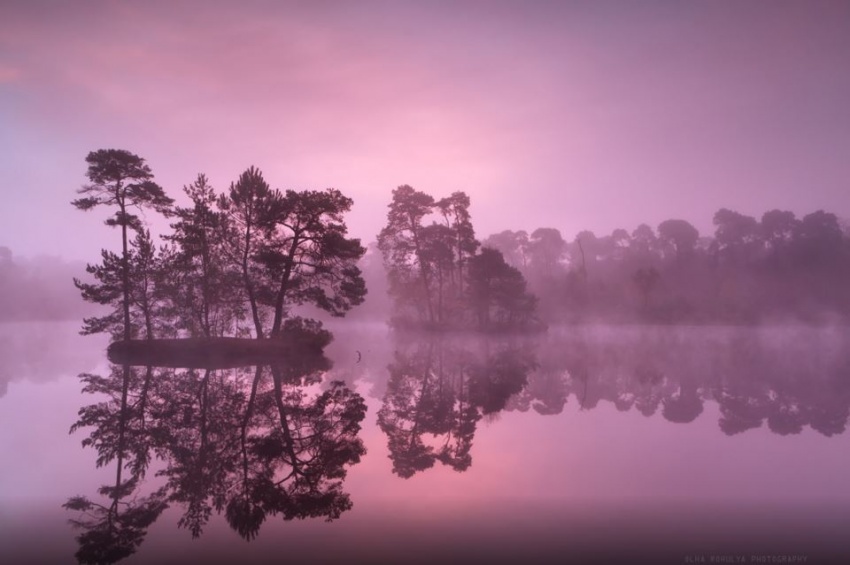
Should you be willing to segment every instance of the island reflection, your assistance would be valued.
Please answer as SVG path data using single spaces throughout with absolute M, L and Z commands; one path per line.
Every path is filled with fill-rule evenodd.
M 214 514 L 223 514 L 230 527 L 246 540 L 255 539 L 267 518 L 335 520 L 353 506 L 344 485 L 347 470 L 366 454 L 360 433 L 367 402 L 353 390 L 355 382 L 371 381 L 378 406 L 376 417 L 396 476 L 406 479 L 441 464 L 461 473 L 475 462 L 475 437 L 484 425 L 510 425 L 497 419 L 499 413 L 520 412 L 553 419 L 567 409 L 589 411 L 607 406 L 683 426 L 718 413 L 717 429 L 729 437 L 761 427 L 785 437 L 809 428 L 826 437 L 844 433 L 850 411 L 850 345 L 844 330 L 627 327 L 553 330 L 543 337 L 464 337 L 398 333 L 384 344 L 385 355 L 376 348 L 352 357 L 364 339 L 376 344 L 380 338 L 362 331 L 337 333 L 335 370 L 323 353 L 289 350 L 289 362 L 238 368 L 177 368 L 112 364 L 107 375 L 85 373 L 79 376 L 94 402 L 82 407 L 72 428 L 97 454 L 97 465 L 115 468 L 114 479 L 94 493 L 72 497 L 65 503 L 79 529 L 77 559 L 82 563 L 116 562 L 134 553 L 144 541 L 147 530 L 169 506 L 179 509 L 178 527 L 199 538 Z
M 473 463 L 470 452 L 477 424 L 482 417 L 503 410 L 511 396 L 518 394 L 526 387 L 529 372 L 535 364 L 531 348 L 512 344 L 502 344 L 484 340 L 475 344 L 463 343 L 457 346 L 435 339 L 418 343 L 406 349 L 397 350 L 394 359 L 388 367 L 389 379 L 383 405 L 378 414 L 378 424 L 387 437 L 394 473 L 405 478 L 431 467 L 438 461 L 459 471 L 467 469 Z
M 254 539 L 267 517 L 279 516 L 284 520 L 322 517 L 332 521 L 353 506 L 343 487 L 348 467 L 359 462 L 366 450 L 358 433 L 367 409 L 363 398 L 338 381 L 321 382 L 331 363 L 322 355 L 304 355 L 292 363 L 234 369 L 188 369 L 112 365 L 108 377 L 83 373 L 84 391 L 102 397 L 98 402 L 82 407 L 71 431 L 86 430 L 83 447 L 93 447 L 98 453 L 97 466 L 115 465 L 115 481 L 98 489 L 98 497 L 73 496 L 63 506 L 79 514 L 71 522 L 79 528 L 77 560 L 82 563 L 113 563 L 134 553 L 143 541 L 148 528 L 170 504 L 182 509 L 177 527 L 188 529 L 194 538 L 201 535 L 213 512 L 224 514 L 230 527 L 247 540 Z M 151 491 L 143 481 L 154 457 L 160 460 L 154 472 L 159 487 Z
M 377 423 L 386 436 L 393 473 L 406 479 L 439 463 L 464 472 L 472 463 L 472 444 L 480 419 L 506 411 L 535 412 L 546 417 L 562 413 L 571 397 L 580 410 L 592 410 L 608 402 L 623 413 L 634 409 L 646 417 L 658 417 L 675 424 L 688 424 L 702 415 L 709 401 L 719 405 L 719 430 L 729 436 L 764 426 L 778 435 L 799 434 L 806 426 L 827 437 L 845 432 L 850 406 L 850 344 L 844 330 L 804 328 L 782 329 L 628 327 L 624 328 L 597 327 L 568 330 L 541 337 L 398 336 L 386 368 L 387 380 Z

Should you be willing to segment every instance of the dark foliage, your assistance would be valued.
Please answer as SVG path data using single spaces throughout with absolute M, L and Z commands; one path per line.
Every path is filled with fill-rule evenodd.
M 518 270 L 506 264 L 499 251 L 485 248 L 476 254 L 480 244 L 475 238 L 469 210 L 470 200 L 464 192 L 455 192 L 450 197 L 437 201 L 432 197 L 405 184 L 394 190 L 387 217 L 387 224 L 378 235 L 378 246 L 382 254 L 390 293 L 394 302 L 393 322 L 397 327 L 435 329 L 476 329 L 482 331 L 524 331 L 543 328 L 536 320 L 536 299 L 526 291 L 524 277 Z
M 556 229 L 537 229 L 529 239 L 525 232 L 500 232 L 485 240 L 483 245 L 500 250 L 508 263 L 524 274 L 530 290 L 539 298 L 540 311 L 547 322 L 643 322 L 670 324 L 746 324 L 789 321 L 812 323 L 846 322 L 850 317 L 850 240 L 835 215 L 819 210 L 798 220 L 792 212 L 773 210 L 765 213 L 760 220 L 723 208 L 714 215 L 715 236 L 703 238 L 689 222 L 677 219 L 661 222 L 657 232 L 643 223 L 630 234 L 621 228 L 601 238 L 588 231 L 580 232 L 570 244 L 565 243 Z

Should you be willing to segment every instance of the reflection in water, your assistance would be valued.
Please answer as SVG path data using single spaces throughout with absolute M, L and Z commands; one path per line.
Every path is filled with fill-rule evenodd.
M 79 324 L 74 322 L 30 323 L 0 323 L 0 403 L 4 399 L 10 383 L 25 380 L 41 383 L 54 381 L 73 367 L 75 373 L 96 367 L 102 356 L 102 351 L 106 344 L 104 339 L 91 339 L 81 343 L 79 337 Z M 44 344 L 49 344 L 47 352 Z
M 608 401 L 621 411 L 635 409 L 645 416 L 652 416 L 660 410 L 662 418 L 674 423 L 690 423 L 702 414 L 706 402 L 716 402 L 720 409 L 719 428 L 729 436 L 766 425 L 772 432 L 783 435 L 800 433 L 806 425 L 826 436 L 843 433 L 850 411 L 850 346 L 843 332 L 816 331 L 802 332 L 777 332 L 745 330 L 695 330 L 688 332 L 642 328 L 638 330 L 592 334 L 575 334 L 550 338 L 538 346 L 538 369 L 529 373 L 528 386 L 508 403 L 507 409 L 525 411 L 532 409 L 543 415 L 560 413 L 572 395 L 582 410 L 595 408 L 601 401 Z
M 189 530 L 194 538 L 201 535 L 213 511 L 224 514 L 229 525 L 247 540 L 255 538 L 267 516 L 280 516 L 285 520 L 322 517 L 332 521 L 353 505 L 343 487 L 347 467 L 357 463 L 366 450 L 358 436 L 366 410 L 364 399 L 339 382 L 321 385 L 321 375 L 331 367 L 325 356 L 305 356 L 288 365 L 222 370 L 185 370 L 113 365 L 109 376 L 81 375 L 86 392 L 106 396 L 106 400 L 82 408 L 72 431 L 84 428 L 90 432 L 82 445 L 94 447 L 98 452 L 97 466 L 116 465 L 116 482 L 99 489 L 100 500 L 75 495 L 64 506 L 80 514 L 71 522 L 81 529 L 77 559 L 82 563 L 112 563 L 133 553 L 143 541 L 147 529 L 169 504 L 182 508 L 178 526 Z M 148 493 L 143 482 L 153 454 L 162 460 L 162 468 L 154 473 L 162 485 Z
M 142 497 L 139 490 L 149 464 L 153 439 L 146 416 L 153 372 L 149 367 L 140 379 L 138 372 L 128 366 L 113 366 L 108 378 L 92 374 L 81 374 L 80 379 L 85 383 L 84 392 L 106 396 L 110 400 L 80 408 L 78 421 L 71 428 L 72 432 L 83 427 L 93 427 L 89 437 L 83 440 L 83 446 L 93 446 L 98 452 L 97 467 L 105 466 L 115 461 L 116 474 L 114 484 L 104 485 L 98 491 L 106 500 L 101 503 L 84 496 L 72 496 L 64 506 L 68 509 L 78 511 L 81 515 L 71 522 L 83 532 L 77 537 L 80 547 L 76 555 L 80 563 L 112 563 L 131 555 L 143 541 L 148 527 L 155 521 L 167 506 L 166 495 L 163 488 Z
M 430 340 L 406 349 L 397 349 L 394 360 L 388 367 L 390 376 L 383 405 L 378 414 L 378 424 L 387 436 L 394 473 L 405 478 L 433 466 L 436 460 L 460 472 L 467 469 L 473 461 L 470 452 L 477 424 L 482 416 L 499 412 L 511 396 L 518 393 L 525 387 L 528 373 L 534 366 L 532 352 L 523 347 L 481 341 L 482 348 L 478 350 L 446 344 L 439 340 Z
M 222 514 L 230 527 L 246 540 L 254 539 L 267 519 L 337 518 L 353 505 L 343 483 L 349 466 L 357 463 L 366 451 L 358 433 L 366 411 L 364 400 L 336 378 L 373 379 L 381 404 L 376 421 L 387 441 L 394 474 L 406 479 L 439 463 L 460 472 L 471 468 L 479 424 L 502 411 L 524 412 L 533 418 L 557 416 L 569 407 L 579 411 L 610 408 L 681 425 L 717 417 L 717 429 L 728 436 L 760 428 L 779 435 L 797 434 L 808 427 L 825 437 L 844 433 L 850 411 L 850 344 L 844 332 L 814 331 L 784 332 L 699 328 L 679 332 L 663 328 L 611 328 L 556 332 L 534 338 L 396 339 L 390 360 L 360 345 L 340 344 L 340 371 L 330 373 L 330 363 L 322 354 L 292 357 L 291 363 L 225 370 L 113 366 L 107 376 L 84 374 L 85 391 L 98 396 L 98 402 L 83 407 L 72 430 L 85 431 L 84 445 L 96 449 L 98 466 L 112 466 L 116 471 L 96 495 L 71 497 L 65 506 L 76 514 L 74 522 L 80 529 L 78 559 L 84 563 L 112 563 L 137 551 L 149 527 L 169 505 L 179 512 L 178 525 L 194 538 L 202 535 L 214 514 Z M 349 354 L 359 347 L 368 353 L 360 362 Z M 547 461 L 528 461 L 528 465 L 547 465 Z M 553 424 L 552 435 L 563 433 Z
M 684 332 L 662 328 L 572 331 L 540 338 L 497 339 L 489 338 L 421 339 L 412 344 L 401 339 L 387 368 L 388 380 L 377 422 L 386 436 L 394 473 L 405 479 L 439 462 L 461 472 L 472 464 L 471 448 L 478 422 L 483 416 L 506 410 L 552 415 L 561 413 L 572 396 L 580 410 L 591 410 L 607 402 L 623 413 L 634 409 L 646 417 L 657 416 L 675 424 L 687 424 L 702 416 L 709 401 L 719 405 L 719 429 L 729 436 L 767 424 L 769 431 L 782 435 L 801 433 L 806 425 L 827 437 L 844 432 L 850 411 L 850 345 L 844 332 L 816 331 L 785 332 L 702 328 Z

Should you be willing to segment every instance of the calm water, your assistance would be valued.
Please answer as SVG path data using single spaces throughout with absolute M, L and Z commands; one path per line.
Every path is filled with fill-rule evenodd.
M 138 546 L 122 563 L 429 563 L 433 562 L 830 563 L 850 560 L 850 444 L 845 430 L 850 406 L 850 333 L 806 328 L 590 328 L 555 330 L 538 339 L 431 339 L 393 335 L 381 326 L 338 326 L 327 354 L 334 366 L 327 372 L 315 358 L 287 366 L 212 371 L 111 366 L 104 357 L 105 340 L 76 336 L 77 324 L 0 325 L 0 563 L 71 563 L 80 546 L 75 537 L 90 531 L 88 550 L 105 555 L 119 543 L 102 543 L 117 473 L 116 446 L 123 440 L 122 496 L 116 515 L 127 547 Z M 61 507 L 76 495 L 91 503 L 84 512 Z M 70 519 L 86 522 L 89 529 L 71 528 Z M 89 425 L 67 433 L 82 416 Z M 129 385 L 122 405 L 124 376 Z

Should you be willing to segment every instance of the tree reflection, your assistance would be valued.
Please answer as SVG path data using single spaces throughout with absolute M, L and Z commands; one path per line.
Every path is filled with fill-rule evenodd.
M 411 344 L 404 335 L 397 338 L 396 351 L 388 365 L 386 390 L 377 422 L 387 437 L 394 473 L 407 478 L 440 462 L 461 471 L 471 464 L 471 445 L 481 416 L 503 410 L 535 413 L 545 416 L 559 415 L 571 404 L 581 412 L 607 406 L 684 426 L 715 413 L 719 431 L 730 436 L 760 428 L 777 435 L 795 435 L 809 429 L 828 437 L 844 433 L 850 414 L 850 334 L 841 328 L 725 328 L 601 327 L 567 328 L 542 337 L 508 339 L 456 337 L 451 342 L 427 339 Z
M 394 473 L 407 479 L 417 472 L 430 468 L 438 461 L 458 471 L 464 471 L 472 464 L 471 449 L 478 421 L 484 416 L 502 411 L 511 397 L 520 393 L 526 385 L 528 372 L 535 366 L 530 349 L 498 343 L 489 348 L 487 341 L 479 342 L 485 346 L 478 351 L 450 346 L 439 340 L 429 340 L 407 349 L 396 350 L 394 361 L 387 367 L 390 375 L 383 406 L 378 413 L 378 424 L 387 437 Z
M 107 505 L 96 503 L 83 496 L 72 497 L 63 506 L 68 509 L 81 512 L 83 516 L 70 521 L 74 526 L 83 530 L 77 537 L 79 548 L 75 555 L 79 563 L 88 564 L 114 563 L 133 554 L 144 540 L 148 528 L 159 516 L 167 505 L 161 492 L 132 502 L 123 501 L 137 488 L 135 481 L 129 480 L 118 489 L 103 487 L 99 493 L 111 497 L 112 502 Z
M 527 386 L 507 404 L 507 409 L 550 415 L 561 413 L 572 395 L 582 411 L 592 409 L 606 401 L 621 411 L 635 410 L 648 417 L 658 413 L 672 423 L 684 424 L 692 422 L 702 415 L 708 402 L 715 402 L 720 409 L 719 428 L 725 434 L 734 435 L 766 425 L 771 432 L 782 435 L 798 434 L 808 427 L 826 436 L 844 433 L 850 411 L 850 344 L 845 333 L 820 330 L 776 332 L 732 329 L 683 331 L 644 329 L 612 331 L 604 335 L 594 335 L 591 331 L 546 339 L 538 344 L 538 367 L 529 373 Z
M 166 494 L 162 488 L 146 496 L 139 496 L 140 485 L 148 467 L 152 435 L 148 431 L 145 414 L 153 371 L 148 367 L 141 380 L 136 370 L 126 366 L 113 366 L 108 378 L 86 373 L 79 377 L 85 383 L 84 392 L 106 396 L 109 400 L 80 408 L 78 421 L 71 428 L 72 432 L 83 427 L 93 428 L 82 444 L 96 449 L 98 468 L 115 462 L 116 473 L 114 483 L 102 486 L 98 492 L 107 501 L 97 502 L 83 496 L 73 496 L 62 506 L 79 514 L 71 523 L 83 531 L 77 537 L 79 547 L 76 556 L 78 562 L 88 564 L 113 563 L 134 553 L 144 539 L 147 529 L 167 507 Z
M 363 399 L 340 382 L 332 382 L 329 388 L 312 398 L 308 398 L 300 384 L 287 379 L 284 370 L 278 367 L 271 367 L 272 381 L 270 394 L 257 395 L 253 392 L 264 372 L 258 371 L 239 439 L 241 469 L 234 476 L 236 488 L 226 502 L 226 518 L 233 529 L 248 540 L 254 538 L 267 515 L 281 515 L 284 520 L 324 517 L 329 521 L 337 518 L 352 506 L 349 495 L 342 490 L 347 467 L 360 461 L 365 449 L 358 435 L 367 408 Z M 259 424 L 251 428 L 247 425 L 253 411 Z
M 808 428 L 828 437 L 843 433 L 850 413 L 850 344 L 844 332 L 695 329 L 689 332 L 641 328 L 610 330 L 583 329 L 534 338 L 423 339 L 410 343 L 400 338 L 386 374 L 388 378 L 376 422 L 387 438 L 393 473 L 406 479 L 439 463 L 458 472 L 471 467 L 476 430 L 482 420 L 506 410 L 528 412 L 531 417 L 557 415 L 568 407 L 582 411 L 608 407 L 685 426 L 716 413 L 720 432 L 731 436 L 762 428 L 762 433 L 799 434 Z M 361 396 L 330 377 L 330 361 L 308 342 L 289 349 L 287 362 L 229 370 L 112 366 L 107 376 L 81 374 L 85 392 L 98 396 L 98 401 L 82 408 L 72 431 L 86 432 L 82 444 L 97 451 L 97 467 L 110 466 L 116 471 L 95 496 L 72 496 L 64 506 L 77 514 L 73 523 L 80 528 L 78 558 L 83 563 L 113 562 L 133 553 L 143 541 L 148 528 L 169 505 L 178 513 L 177 525 L 194 537 L 201 536 L 214 514 L 222 514 L 231 528 L 248 541 L 256 537 L 267 519 L 338 518 L 353 505 L 343 486 L 347 470 L 366 453 L 358 434 L 367 409 Z
M 207 371 L 159 371 L 167 389 L 161 397 L 157 417 L 163 430 L 159 451 L 168 464 L 157 474 L 166 477 L 170 500 L 184 509 L 177 526 L 189 529 L 194 537 L 199 537 L 214 508 L 220 511 L 225 499 L 226 477 L 230 474 L 235 454 L 233 435 L 236 420 L 243 409 L 242 371 Z
M 99 489 L 100 500 L 74 495 L 64 506 L 78 514 L 71 522 L 81 530 L 77 559 L 82 563 L 112 563 L 133 554 L 143 541 L 148 528 L 170 504 L 181 510 L 177 526 L 188 530 L 194 538 L 200 536 L 213 513 L 224 514 L 229 525 L 246 540 L 255 538 L 267 516 L 280 516 L 285 520 L 321 517 L 333 521 L 353 505 L 343 486 L 348 466 L 358 463 L 365 450 L 358 433 L 367 409 L 362 397 L 340 382 L 323 380 L 331 364 L 323 355 L 309 348 L 286 364 L 223 370 L 212 369 L 196 370 L 112 365 L 109 376 L 81 375 L 86 391 L 106 398 L 82 408 L 71 431 L 87 430 L 83 445 L 97 450 L 97 466 L 116 465 L 116 481 Z
M 665 419 L 671 422 L 678 423 L 688 423 L 693 421 L 702 413 L 704 408 L 702 399 L 699 394 L 699 390 L 696 384 L 689 379 L 685 379 L 680 383 L 677 391 L 672 395 L 663 400 L 662 414 Z

